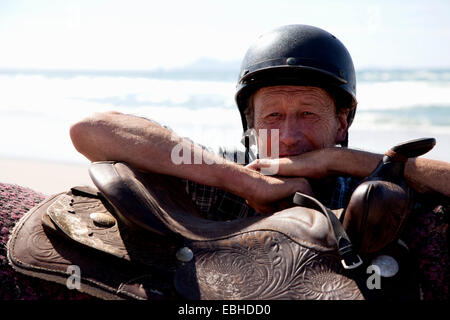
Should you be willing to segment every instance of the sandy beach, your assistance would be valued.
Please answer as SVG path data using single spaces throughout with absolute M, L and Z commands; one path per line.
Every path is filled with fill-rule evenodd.
M 68 190 L 73 186 L 86 185 L 93 185 L 88 173 L 89 162 L 84 165 L 80 164 L 71 164 L 46 161 L 42 161 L 18 159 L 0 159 L 0 182 L 5 183 L 15 184 L 33 189 L 46 195 L 50 195 Z

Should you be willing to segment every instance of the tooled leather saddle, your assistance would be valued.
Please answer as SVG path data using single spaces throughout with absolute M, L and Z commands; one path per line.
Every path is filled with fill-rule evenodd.
M 379 166 L 355 191 L 349 205 L 340 218 L 314 198 L 298 193 L 294 197 L 295 206 L 270 215 L 227 221 L 211 221 L 203 218 L 185 191 L 179 179 L 154 173 L 144 173 L 121 162 L 98 162 L 91 165 L 89 171 L 96 188 L 79 187 L 51 196 L 27 213 L 14 228 L 8 243 L 8 259 L 15 270 L 31 276 L 65 285 L 76 284 L 76 290 L 104 299 L 331 299 L 370 299 L 374 298 L 413 299 L 417 297 L 417 289 L 411 280 L 414 275 L 409 267 L 408 256 L 397 242 L 400 230 L 411 209 L 411 198 L 408 188 L 402 179 L 404 164 L 407 158 L 423 154 L 434 146 L 434 139 L 422 139 L 399 145 L 388 151 Z M 373 259 L 388 254 L 395 255 L 402 271 L 393 276 L 382 273 L 381 289 L 368 286 L 372 274 L 367 271 Z

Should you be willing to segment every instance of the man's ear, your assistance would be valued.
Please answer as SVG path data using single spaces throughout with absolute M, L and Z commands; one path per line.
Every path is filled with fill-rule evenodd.
M 338 125 L 335 139 L 335 143 L 338 144 L 344 141 L 346 137 L 348 129 L 348 124 L 347 120 L 350 109 L 343 109 L 337 114 Z

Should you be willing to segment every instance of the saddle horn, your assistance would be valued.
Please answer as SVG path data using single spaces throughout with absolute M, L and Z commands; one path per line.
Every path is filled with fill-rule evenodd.
M 360 254 L 366 254 L 376 252 L 384 248 L 397 238 L 411 210 L 413 203 L 412 191 L 404 179 L 404 168 L 408 159 L 425 154 L 435 146 L 436 142 L 435 138 L 423 138 L 408 141 L 397 145 L 388 150 L 374 171 L 356 188 L 342 217 L 344 227 L 354 246 Z

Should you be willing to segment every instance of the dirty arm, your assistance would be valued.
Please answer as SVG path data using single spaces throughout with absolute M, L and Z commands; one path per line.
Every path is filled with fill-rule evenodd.
M 421 193 L 427 193 L 436 192 L 446 196 L 450 196 L 450 163 L 436 160 L 418 157 L 418 158 L 409 158 L 406 164 L 404 173 L 407 183 L 415 190 Z M 329 165 L 329 170 L 333 172 L 347 174 L 362 178 L 368 176 L 375 168 L 382 159 L 383 155 L 361 151 L 346 149 L 340 150 L 338 148 L 330 150 L 332 154 Z
M 279 170 L 279 174 L 285 176 L 298 176 L 310 178 L 321 178 L 330 175 L 346 175 L 363 178 L 369 175 L 376 167 L 382 159 L 383 155 L 363 151 L 340 148 L 324 148 L 326 149 L 316 150 L 302 155 L 276 160 L 258 160 L 249 165 L 249 167 L 258 170 L 269 165 L 273 165 L 270 161 L 278 161 Z M 405 178 L 407 182 L 412 188 L 421 193 L 437 192 L 450 198 L 450 163 L 441 161 L 423 158 L 410 158 L 405 167 Z

